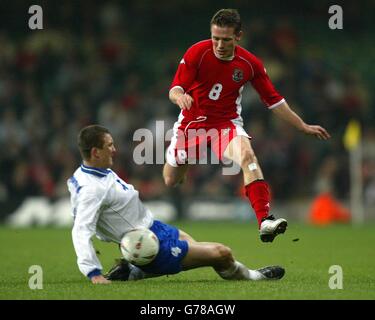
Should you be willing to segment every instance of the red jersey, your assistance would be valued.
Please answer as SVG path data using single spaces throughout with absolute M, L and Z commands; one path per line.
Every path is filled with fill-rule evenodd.
M 194 102 L 190 110 L 183 110 L 182 113 L 185 121 L 197 119 L 197 117 L 206 117 L 208 123 L 219 123 L 240 118 L 242 93 L 245 84 L 249 81 L 258 93 L 261 99 L 268 108 L 275 107 L 284 101 L 283 97 L 276 91 L 267 74 L 261 60 L 240 46 L 236 45 L 233 60 L 227 61 L 218 59 L 214 54 L 212 40 L 209 39 L 196 43 L 187 50 L 180 63 L 170 88 L 176 87 L 180 87 L 188 94 L 192 96 Z

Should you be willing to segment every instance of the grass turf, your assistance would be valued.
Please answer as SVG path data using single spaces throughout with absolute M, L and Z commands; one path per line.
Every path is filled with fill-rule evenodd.
M 359 227 L 344 225 L 321 228 L 292 223 L 285 234 L 280 236 L 272 243 L 261 243 L 258 237 L 258 232 L 255 224 L 219 222 L 180 222 L 175 224 L 193 236 L 196 240 L 221 242 L 231 247 L 236 258 L 252 269 L 268 265 L 278 264 L 286 268 L 286 274 L 282 280 L 273 282 L 231 281 L 224 281 L 210 268 L 197 269 L 170 276 L 131 282 L 114 283 L 106 286 L 93 286 L 78 270 L 72 244 L 70 229 L 40 228 L 20 229 L 0 228 L 0 269 L 3 276 L 0 280 L 0 299 L 121 299 L 144 300 L 189 299 L 195 300 L 206 299 L 250 300 L 259 299 L 375 299 L 375 225 L 367 225 Z M 115 258 L 120 256 L 116 245 L 94 240 L 95 246 L 100 252 L 99 256 L 105 271 L 111 267 Z M 29 271 L 31 265 L 40 265 L 43 270 L 43 290 L 31 290 L 28 285 L 29 279 L 32 275 Z M 328 268 L 333 265 L 340 265 L 343 271 L 343 289 L 331 290 L 328 285 L 331 275 Z

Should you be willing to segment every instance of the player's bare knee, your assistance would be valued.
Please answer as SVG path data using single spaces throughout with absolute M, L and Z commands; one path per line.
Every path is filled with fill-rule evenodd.
M 251 163 L 256 163 L 257 161 L 257 159 L 254 152 L 251 150 L 242 150 L 241 155 L 241 167 L 246 167 Z
M 163 176 L 165 185 L 168 187 L 173 187 L 175 186 L 177 182 L 176 179 L 172 178 L 174 177 L 168 176 Z
M 230 248 L 226 246 L 221 244 L 217 244 L 215 247 L 215 257 L 218 263 L 223 264 L 227 263 L 233 260 L 232 252 Z

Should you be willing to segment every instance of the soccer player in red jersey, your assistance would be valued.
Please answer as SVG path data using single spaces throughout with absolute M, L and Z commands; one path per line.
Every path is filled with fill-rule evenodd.
M 178 120 L 174 125 L 173 136 L 166 153 L 166 163 L 163 170 L 164 180 L 167 186 L 174 186 L 184 180 L 190 159 L 203 157 L 204 151 L 200 150 L 201 145 L 209 145 L 219 160 L 228 159 L 239 165 L 243 172 L 245 191 L 251 205 L 257 217 L 261 241 L 271 243 L 276 235 L 285 232 L 288 222 L 283 218 L 275 219 L 270 213 L 270 198 L 269 187 L 265 180 L 251 144 L 250 137 L 243 128 L 243 121 L 241 117 L 241 99 L 244 86 L 249 82 L 259 95 L 261 99 L 268 109 L 304 133 L 325 140 L 330 138 L 329 133 L 319 125 L 310 125 L 305 123 L 288 105 L 285 99 L 275 89 L 260 59 L 237 44 L 242 36 L 240 15 L 236 9 L 221 9 L 213 17 L 211 21 L 211 39 L 198 42 L 188 49 L 181 60 L 170 89 L 169 97 L 173 104 L 178 105 L 181 110 Z

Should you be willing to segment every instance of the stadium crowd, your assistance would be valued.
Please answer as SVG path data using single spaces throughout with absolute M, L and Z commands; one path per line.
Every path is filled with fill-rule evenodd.
M 114 170 L 134 184 L 144 199 L 174 199 L 182 192 L 185 199 L 202 196 L 209 198 L 240 197 L 242 176 L 223 176 L 220 166 L 197 166 L 192 168 L 188 182 L 178 190 L 167 190 L 162 181 L 162 165 L 136 165 L 133 160 L 133 149 L 140 142 L 132 141 L 135 130 L 145 128 L 155 132 L 155 121 L 165 120 L 165 130 L 171 129 L 179 111 L 168 99 L 169 86 L 184 49 L 188 46 L 209 36 L 207 21 L 216 8 L 196 11 L 193 21 L 182 15 L 175 5 L 156 6 L 133 2 L 126 4 L 116 1 L 90 4 L 83 1 L 78 4 L 67 4 L 44 10 L 44 29 L 33 31 L 14 25 L 0 29 L 0 171 L 0 202 L 5 212 L 12 212 L 26 196 L 43 195 L 53 200 L 67 195 L 66 181 L 81 159 L 76 149 L 76 136 L 81 127 L 96 122 L 110 129 L 117 143 L 118 154 Z M 299 22 L 286 15 L 274 19 L 249 16 L 239 8 L 244 22 L 244 37 L 240 45 L 261 57 L 275 86 L 286 99 L 308 122 L 321 124 L 331 132 L 333 138 L 327 143 L 302 136 L 289 126 L 273 118 L 250 87 L 244 90 L 242 114 L 246 129 L 253 137 L 253 144 L 276 199 L 283 200 L 313 195 L 328 188 L 339 198 L 347 198 L 349 191 L 348 155 L 342 143 L 342 137 L 349 119 L 356 118 L 362 123 L 365 154 L 363 168 L 366 201 L 375 202 L 375 109 L 373 93 L 360 69 L 345 65 L 345 53 L 350 61 L 350 52 L 342 50 L 338 59 L 332 58 L 332 51 L 326 55 L 323 32 L 317 39 L 302 33 Z M 182 20 L 198 25 L 180 31 Z M 345 46 L 345 41 L 337 43 L 338 51 Z M 154 143 L 161 143 L 165 137 L 157 136 Z M 325 21 L 326 33 L 330 32 Z M 364 43 L 372 43 L 369 37 Z M 129 150 L 122 146 L 133 146 Z

